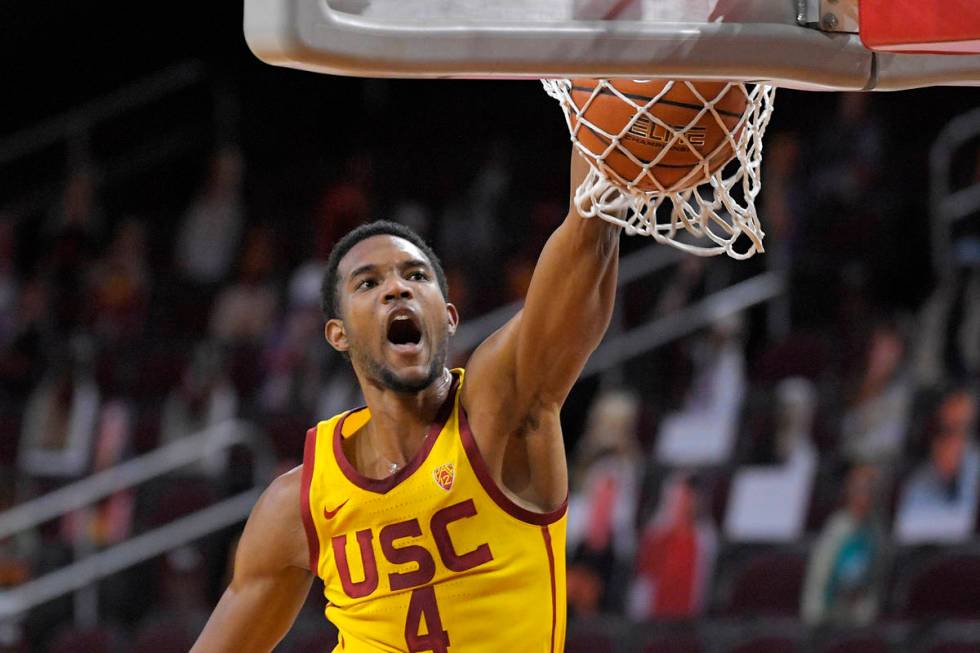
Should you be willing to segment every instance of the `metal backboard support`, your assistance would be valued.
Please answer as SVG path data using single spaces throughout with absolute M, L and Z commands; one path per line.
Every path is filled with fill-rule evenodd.
M 245 0 L 245 37 L 254 54 L 267 63 L 325 73 L 360 76 L 424 78 L 482 78 L 603 77 L 713 79 L 769 82 L 778 86 L 811 90 L 896 90 L 938 85 L 980 85 L 980 55 L 951 56 L 870 52 L 856 32 L 855 0 L 638 0 L 310 0 Z

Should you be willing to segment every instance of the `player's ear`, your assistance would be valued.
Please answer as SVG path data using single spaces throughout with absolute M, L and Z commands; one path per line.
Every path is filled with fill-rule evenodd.
M 454 335 L 459 323 L 459 314 L 457 309 L 452 303 L 446 302 L 446 308 L 448 317 L 449 335 Z
M 341 352 L 347 352 L 349 349 L 349 342 L 347 338 L 346 331 L 342 320 L 335 318 L 331 318 L 326 323 L 324 329 L 325 338 L 334 349 Z

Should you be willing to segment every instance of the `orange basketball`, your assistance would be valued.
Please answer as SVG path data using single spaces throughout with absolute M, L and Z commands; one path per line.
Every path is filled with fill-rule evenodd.
M 666 190 L 676 191 L 691 188 L 704 182 L 736 155 L 726 136 L 738 126 L 748 102 L 739 88 L 723 82 L 691 82 L 707 103 L 713 102 L 722 124 L 710 110 L 696 120 L 685 133 L 689 144 L 679 139 L 664 151 L 672 136 L 669 130 L 646 115 L 641 115 L 620 138 L 619 146 L 626 149 L 642 163 L 656 162 L 645 175 L 640 173 L 644 169 L 617 147 L 604 157 L 605 164 L 624 180 L 645 191 L 659 191 L 651 176 Z M 572 125 L 579 143 L 598 157 L 609 147 L 610 138 L 601 132 L 613 135 L 620 134 L 636 113 L 636 108 L 615 94 L 612 89 L 604 87 L 592 98 L 598 79 L 573 79 L 571 97 L 583 120 L 579 126 L 577 116 L 572 115 Z M 678 131 L 692 122 L 705 105 L 684 82 L 676 81 L 658 101 L 649 106 L 646 112 Z M 636 105 L 643 107 L 659 94 L 669 82 L 665 80 L 618 80 L 610 80 L 611 85 Z M 707 163 L 707 171 L 702 163 L 702 157 Z M 733 136 L 736 142 L 739 136 L 737 131 Z

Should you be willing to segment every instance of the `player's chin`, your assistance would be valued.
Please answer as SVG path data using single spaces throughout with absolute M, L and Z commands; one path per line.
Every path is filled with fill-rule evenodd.
M 430 360 L 420 364 L 395 366 L 387 365 L 383 372 L 383 379 L 385 386 L 394 391 L 411 394 L 423 391 L 433 382 L 434 378 L 432 366 Z

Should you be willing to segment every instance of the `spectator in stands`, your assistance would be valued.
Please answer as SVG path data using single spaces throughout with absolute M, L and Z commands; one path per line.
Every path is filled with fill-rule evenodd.
M 902 453 L 907 429 L 913 384 L 911 377 L 905 370 L 905 345 L 903 337 L 895 323 L 881 323 L 872 330 L 865 363 L 842 423 L 841 449 L 846 458 L 853 462 L 889 463 Z
M 802 594 L 802 620 L 809 625 L 862 626 L 873 622 L 878 612 L 884 581 L 886 536 L 880 520 L 880 474 L 875 466 L 859 465 L 852 468 L 847 476 L 844 506 L 829 517 L 811 553 Z
M 791 377 L 780 382 L 776 388 L 775 425 L 774 439 L 776 464 L 744 466 L 734 474 L 725 520 L 725 530 L 728 537 L 735 541 L 793 541 L 801 535 L 816 471 L 817 457 L 811 438 L 811 429 L 817 401 L 816 392 L 812 382 L 800 377 Z
M 363 150 L 353 154 L 344 162 L 342 174 L 335 180 L 326 185 L 313 211 L 313 223 L 315 227 L 315 247 L 319 257 L 325 260 L 331 249 L 340 237 L 358 225 L 371 219 L 372 215 L 372 199 L 374 171 L 374 160 L 370 152 Z
M 25 411 L 19 458 L 19 465 L 22 471 L 34 477 L 63 479 L 77 477 L 89 471 L 92 452 L 92 444 L 101 403 L 100 392 L 93 375 L 94 343 L 89 335 L 76 335 L 71 344 L 52 364 L 51 371 L 32 393 Z
M 630 589 L 628 612 L 634 619 L 677 619 L 693 617 L 701 614 L 706 604 L 707 591 L 711 579 L 718 547 L 717 531 L 709 515 L 700 483 L 695 476 L 676 472 L 665 481 L 659 506 L 643 530 L 636 556 L 635 575 Z
M 241 259 L 238 281 L 222 290 L 216 299 L 211 315 L 211 334 L 221 342 L 230 345 L 244 345 L 257 346 L 268 335 L 274 323 L 278 306 L 278 295 L 271 278 L 274 266 L 274 254 L 275 248 L 272 230 L 267 227 L 256 227 L 249 232 Z
M 124 339 L 132 339 L 140 336 L 144 325 L 150 292 L 150 275 L 146 255 L 145 230 L 142 223 L 134 219 L 128 219 L 119 225 L 112 243 L 103 259 L 96 263 L 91 279 L 92 293 L 96 311 L 94 328 L 98 336 L 111 343 Z
M 980 454 L 975 443 L 977 418 L 977 396 L 974 388 L 958 387 L 944 393 L 930 422 L 931 442 L 929 459 L 916 468 L 908 480 L 902 492 L 895 521 L 895 537 L 902 544 L 927 543 L 950 543 L 964 541 L 973 532 L 978 500 L 978 484 L 980 480 Z
M 135 492 L 131 487 L 115 492 L 96 504 L 83 507 L 65 515 L 62 521 L 62 536 L 65 541 L 70 541 L 84 549 L 104 546 L 120 542 L 130 536 L 133 519 L 134 499 Z M 114 399 L 106 402 L 101 412 L 94 449 L 92 473 L 100 472 L 120 464 L 128 452 L 131 442 L 131 428 L 132 416 L 130 406 L 122 400 Z
M 241 239 L 244 222 L 242 187 L 244 168 L 242 155 L 235 146 L 229 144 L 221 147 L 213 154 L 206 183 L 188 208 L 179 227 L 175 247 L 175 263 L 177 268 L 188 281 L 201 286 L 211 286 L 227 279 Z
M 70 232 L 82 234 L 88 242 L 94 242 L 98 240 L 104 226 L 105 218 L 99 198 L 97 184 L 97 173 L 91 162 L 79 162 L 71 168 L 58 202 L 50 208 L 43 230 L 46 236 L 53 237 Z
M 319 291 L 320 279 L 313 280 L 311 276 L 294 276 L 289 288 L 288 310 L 281 318 L 271 337 L 267 341 L 262 355 L 263 379 L 259 397 L 262 409 L 271 414 L 288 414 L 313 417 L 322 384 L 322 369 L 328 348 L 322 347 L 323 331 L 322 315 L 319 306 Z
M 479 271 L 496 256 L 501 255 L 499 225 L 504 207 L 503 203 L 512 184 L 512 168 L 510 164 L 510 145 L 503 141 L 497 141 L 488 147 L 476 176 L 448 207 L 440 222 L 441 228 L 437 240 L 440 250 L 449 263 L 464 263 Z M 466 247 L 460 247 L 459 243 L 466 243 Z M 522 254 L 518 258 L 527 258 Z
M 94 261 L 103 226 L 103 218 L 96 191 L 95 174 L 89 167 L 81 167 L 72 171 L 61 200 L 53 208 L 43 229 L 44 248 L 36 271 L 47 285 L 51 299 L 49 307 L 52 314 L 52 323 L 57 332 L 63 336 L 91 322 L 93 309 L 86 286 L 88 275 Z
M 199 432 L 207 428 L 237 417 L 239 402 L 236 393 L 228 377 L 221 348 L 214 342 L 205 341 L 199 344 L 179 386 L 170 392 L 165 401 L 162 413 L 160 437 L 161 444 L 167 444 Z M 223 472 L 226 466 L 227 453 L 223 451 L 214 453 L 202 460 L 198 471 L 208 475 L 217 475 Z
M 980 264 L 972 267 L 962 268 L 941 279 L 918 316 L 914 359 L 916 380 L 921 387 L 935 386 L 945 378 L 980 376 L 980 302 L 975 298 L 980 297 Z
M 429 234 L 432 222 L 432 217 L 429 208 L 419 201 L 408 199 L 403 199 L 396 204 L 392 210 L 390 219 L 394 222 L 407 226 L 421 235 L 425 235 Z
M 916 367 L 917 381 L 924 387 L 937 385 L 945 378 L 980 377 L 980 303 L 977 299 L 980 295 L 980 210 L 974 210 L 970 216 L 940 226 L 944 233 L 938 240 L 945 250 L 939 261 L 942 266 L 937 285 L 922 310 L 916 342 Z M 977 144 L 971 167 L 960 183 L 954 181 L 951 190 L 966 195 L 980 189 L 980 144 Z M 952 178 L 957 178 L 954 167 Z
M 694 353 L 695 374 L 683 409 L 664 418 L 660 427 L 656 455 L 659 463 L 675 466 L 691 466 L 720 464 L 731 458 L 736 434 L 736 426 L 746 385 L 744 351 L 741 337 L 742 321 L 741 316 L 730 316 L 715 323 L 706 337 L 699 342 Z
M 460 188 L 447 204 L 436 224 L 435 239 L 446 267 L 458 267 L 465 271 L 480 313 L 500 304 L 523 299 L 536 258 L 525 251 L 533 229 L 528 223 L 529 217 L 523 210 L 520 232 L 524 237 L 520 243 L 508 248 L 501 224 L 506 217 L 510 190 L 514 183 L 510 152 L 511 145 L 502 139 L 483 148 L 483 158 L 473 178 L 459 181 Z M 502 267 L 504 278 L 500 278 Z
M 572 554 L 568 574 L 569 603 L 576 614 L 589 614 L 614 608 L 619 597 L 614 594 L 610 579 L 630 567 L 635 546 L 635 520 L 642 473 L 642 457 L 637 435 L 640 402 L 634 395 L 621 391 L 606 391 L 597 396 L 590 408 L 586 430 L 576 450 L 572 471 L 572 490 L 570 494 L 567 547 Z

